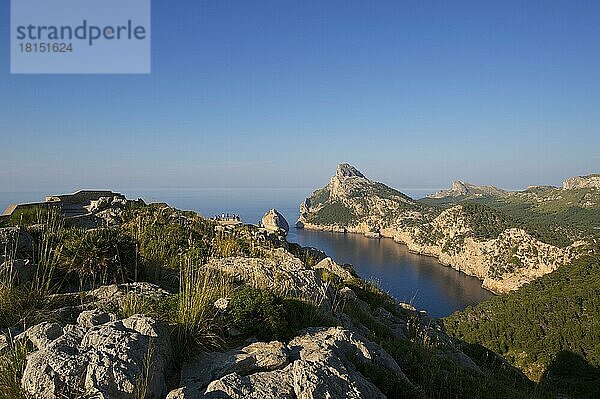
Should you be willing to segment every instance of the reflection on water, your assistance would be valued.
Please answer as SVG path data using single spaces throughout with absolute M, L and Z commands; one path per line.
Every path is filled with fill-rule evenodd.
M 350 263 L 362 278 L 376 280 L 383 289 L 399 300 L 412 303 L 416 308 L 427 310 L 432 316 L 439 317 L 446 316 L 469 305 L 473 305 L 494 295 L 483 289 L 479 280 L 439 264 L 435 258 L 410 253 L 405 245 L 399 244 L 390 239 L 370 239 L 358 234 L 345 234 L 299 230 L 293 230 L 290 234 L 289 241 L 295 241 L 304 246 L 312 246 L 324 251 L 339 263 Z

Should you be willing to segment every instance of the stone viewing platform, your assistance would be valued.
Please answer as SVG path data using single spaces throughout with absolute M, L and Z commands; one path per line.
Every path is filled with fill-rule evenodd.
M 81 190 L 70 194 L 66 194 L 46 196 L 44 201 L 39 202 L 15 204 L 9 205 L 0 217 L 0 220 L 8 220 L 14 215 L 21 213 L 31 212 L 40 209 L 57 208 L 64 218 L 66 222 L 75 225 L 83 225 L 90 226 L 98 223 L 96 215 L 100 213 L 112 213 L 117 208 L 124 208 L 128 201 L 124 195 L 108 190 Z
M 243 224 L 239 215 L 237 214 L 222 213 L 221 215 L 216 215 L 210 219 L 214 221 L 215 221 L 221 225 L 224 226 L 235 226 Z

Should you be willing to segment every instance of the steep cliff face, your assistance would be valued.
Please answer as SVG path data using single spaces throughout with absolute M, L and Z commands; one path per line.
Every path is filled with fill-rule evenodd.
M 585 176 L 578 176 L 567 179 L 563 183 L 563 189 L 567 190 L 587 188 L 593 188 L 600 189 L 600 174 L 592 174 Z
M 538 277 L 556 270 L 560 265 L 565 264 L 586 251 L 586 243 L 579 241 L 563 248 L 541 242 L 523 229 L 516 228 L 503 218 L 501 213 L 483 205 L 461 204 L 445 209 L 420 203 L 397 191 L 377 182 L 372 182 L 350 165 L 340 165 L 327 186 L 315 192 L 301 204 L 298 227 L 317 230 L 358 233 L 376 237 L 388 237 L 407 245 L 411 251 L 436 257 L 441 263 L 481 279 L 485 288 L 497 293 L 502 293 L 514 290 Z

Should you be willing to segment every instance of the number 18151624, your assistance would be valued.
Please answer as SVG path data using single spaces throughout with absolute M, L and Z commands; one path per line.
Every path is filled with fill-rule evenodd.
M 44 52 L 53 53 L 62 53 L 73 52 L 74 50 L 71 43 L 19 43 L 21 53 L 46 53 Z

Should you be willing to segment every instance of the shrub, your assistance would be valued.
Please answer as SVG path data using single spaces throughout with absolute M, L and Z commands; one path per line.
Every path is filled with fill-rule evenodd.
M 231 323 L 242 332 L 249 335 L 254 335 L 261 339 L 279 339 L 284 337 L 287 331 L 287 327 L 284 303 L 281 298 L 267 291 L 263 290 L 244 287 L 233 294 L 228 309 L 228 313 Z
M 582 361 L 571 362 L 567 368 L 572 372 L 574 368 L 587 362 L 590 367 L 600 367 L 600 330 L 597 323 L 600 318 L 600 260 L 597 255 L 583 257 L 550 273 L 511 293 L 491 298 L 473 307 L 469 307 L 446 318 L 444 322 L 448 331 L 456 337 L 474 344 L 480 344 L 505 357 L 510 363 L 524 371 L 532 379 L 536 381 L 543 377 L 547 385 L 567 386 L 568 381 L 562 381 L 561 365 L 555 359 L 561 360 L 560 354 L 569 353 L 581 357 Z M 595 381 L 587 386 L 588 392 L 596 392 Z M 580 377 L 585 375 L 587 366 L 580 369 Z M 580 392 L 578 397 L 596 397 L 592 395 L 587 396 Z M 544 369 L 554 371 L 544 375 Z M 562 356 L 562 360 L 570 358 Z
M 127 318 L 137 314 L 141 314 L 167 321 L 173 321 L 175 315 L 177 311 L 178 298 L 177 295 L 173 295 L 163 298 L 155 298 L 142 295 L 132 292 L 128 292 L 122 302 L 121 301 L 120 308 L 116 310 L 122 318 Z
M 44 223 L 48 219 L 49 215 L 55 212 L 57 208 L 56 207 L 40 206 L 36 206 L 34 207 L 27 207 L 20 209 L 15 210 L 8 219 L 7 224 L 14 226 L 27 226 Z
M 53 288 L 53 279 L 58 259 L 59 250 L 57 242 L 57 237 L 62 229 L 62 219 L 56 209 L 50 209 L 45 220 L 40 219 L 43 225 L 35 230 L 36 238 L 33 252 L 29 255 L 37 266 L 32 281 L 20 282 L 16 281 L 12 266 L 1 268 L 0 273 L 0 329 L 17 325 L 26 327 L 47 318 L 43 311 L 48 307 L 48 298 Z M 5 253 L 7 265 L 12 265 L 14 260 L 14 252 Z
M 32 289 L 30 285 L 18 287 L 12 287 L 4 284 L 0 284 L 0 328 L 5 328 L 15 326 L 19 326 L 26 327 L 45 320 L 44 311 L 47 304 L 46 299 L 46 295 L 38 290 Z
M 60 252 L 61 267 L 67 276 L 77 278 L 82 285 L 86 284 L 90 285 L 123 282 L 136 278 L 137 266 L 137 252 L 135 240 L 117 229 L 109 228 L 88 230 L 70 229 L 64 238 L 61 254 Z
M 293 298 L 284 298 L 283 303 L 284 317 L 287 324 L 285 334 L 285 338 L 290 338 L 296 334 L 300 330 L 310 327 L 330 327 L 335 326 L 338 324 L 336 319 L 330 314 L 328 314 L 316 306 L 299 299 Z

